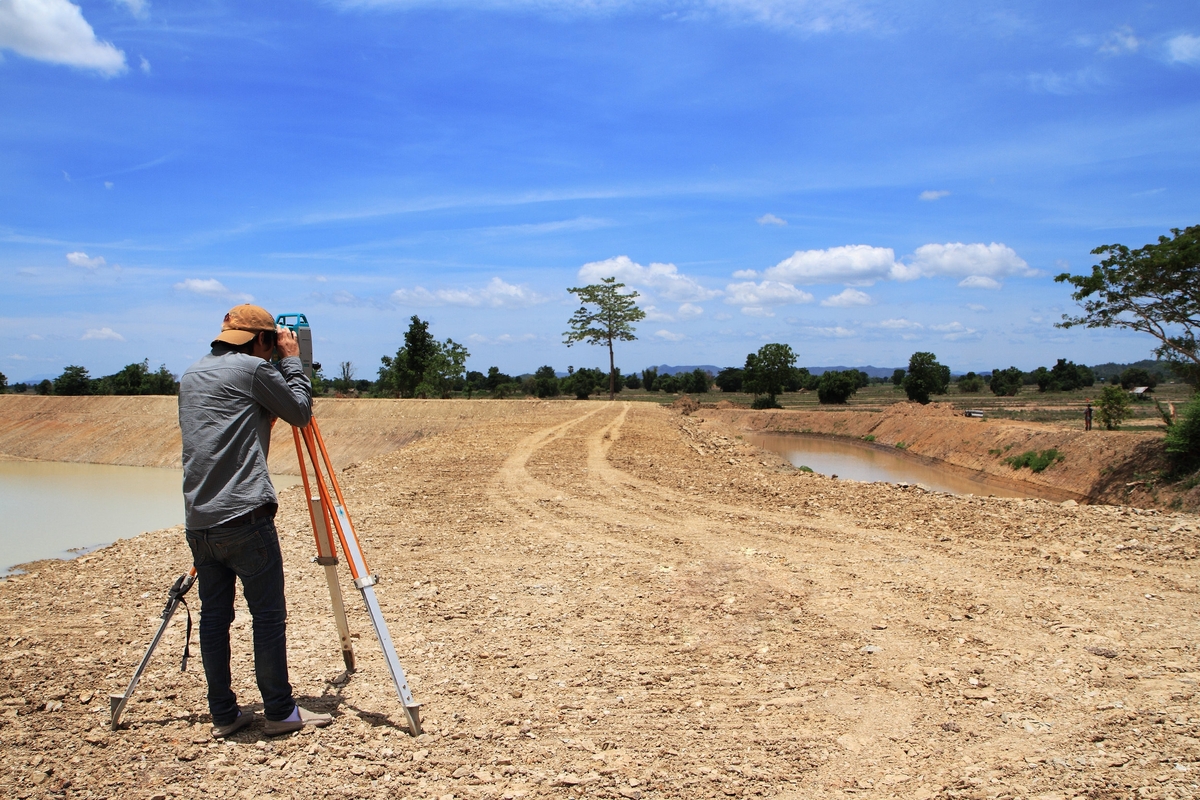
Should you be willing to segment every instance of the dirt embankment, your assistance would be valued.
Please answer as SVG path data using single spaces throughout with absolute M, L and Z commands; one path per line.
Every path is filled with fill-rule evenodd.
M 461 404 L 428 402 L 429 427 L 446 429 L 345 472 L 342 488 L 379 582 L 376 590 L 424 718 L 426 734 L 411 739 L 366 617 L 343 570 L 359 670 L 348 683 L 333 680 L 343 669 L 322 568 L 316 565 L 302 491 L 283 491 L 278 522 L 288 581 L 290 678 L 303 705 L 336 715 L 330 729 L 268 740 L 259 720 L 224 744 L 210 741 L 202 670 L 178 671 L 185 622 L 176 617 L 125 715 L 126 728 L 110 733 L 106 693 L 122 690 L 157 625 L 166 587 L 191 561 L 180 529 L 145 534 L 72 562 L 47 562 L 0 585 L 0 796 L 15 798 L 479 798 L 895 798 L 1179 798 L 1200 796 L 1200 666 L 1196 571 L 1200 517 L 1123 508 L 948 495 L 801 473 L 738 440 L 728 426 L 644 404 L 554 402 L 495 405 L 494 418 L 460 421 Z M 251 665 L 251 626 L 240 600 L 234 627 L 234 686 L 245 708 L 262 714 Z
M 0 395 L 0 458 L 172 468 L 181 467 L 181 446 L 176 397 L 39 397 L 19 395 Z M 335 466 L 341 468 L 395 450 L 423 436 L 490 419 L 501 419 L 524 413 L 521 406 L 528 401 L 458 400 L 448 409 L 420 400 L 365 400 L 318 398 L 313 408 Z M 273 431 L 269 465 L 272 473 L 299 474 L 290 425 L 278 424 Z
M 1161 432 L 1142 433 L 1074 430 L 1052 425 L 965 417 L 948 405 L 898 403 L 881 412 L 853 411 L 753 411 L 738 409 L 703 409 L 701 416 L 712 417 L 746 432 L 818 435 L 852 439 L 862 446 L 895 450 L 900 446 L 907 455 L 949 465 L 957 469 L 982 472 L 1011 485 L 1014 480 L 1046 491 L 1045 496 L 1084 501 L 1154 506 L 1157 502 L 1143 476 L 1166 467 L 1162 457 Z M 1026 467 L 1016 471 L 1004 459 L 1032 450 L 1040 451 L 1055 449 L 1064 459 L 1036 474 Z

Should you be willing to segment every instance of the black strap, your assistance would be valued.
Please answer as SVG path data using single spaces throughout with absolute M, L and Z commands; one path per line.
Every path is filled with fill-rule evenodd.
M 181 663 L 181 672 L 186 671 L 187 663 L 190 656 L 190 640 L 193 625 L 190 610 L 187 603 L 181 596 L 179 600 L 184 607 L 187 613 L 187 623 L 185 643 Z

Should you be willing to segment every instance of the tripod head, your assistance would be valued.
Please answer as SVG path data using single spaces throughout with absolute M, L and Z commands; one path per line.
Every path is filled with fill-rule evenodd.
M 313 362 L 312 349 L 312 338 L 311 329 L 304 313 L 286 313 L 278 315 L 275 322 L 279 326 L 289 328 L 296 336 L 300 351 L 300 357 L 306 374 L 311 381 L 315 370 L 321 370 L 321 364 Z

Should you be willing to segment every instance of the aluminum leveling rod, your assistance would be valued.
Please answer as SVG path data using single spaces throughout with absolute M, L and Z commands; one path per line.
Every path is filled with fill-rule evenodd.
M 308 425 L 298 431 L 297 436 L 302 439 L 311 461 L 319 501 L 322 512 L 320 518 L 329 532 L 336 532 L 349 566 L 354 584 L 361 593 L 409 725 L 410 734 L 417 737 L 421 732 L 419 705 L 413 697 L 373 587 L 378 579 L 369 571 L 364 554 L 346 508 L 346 504 L 316 420 L 314 416 Z M 322 474 L 322 461 L 333 490 L 332 496 Z M 318 517 L 310 501 L 310 514 L 316 529 Z

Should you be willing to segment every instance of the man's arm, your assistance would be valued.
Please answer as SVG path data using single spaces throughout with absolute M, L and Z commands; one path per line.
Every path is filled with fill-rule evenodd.
M 292 331 L 286 328 L 279 328 L 277 346 L 282 358 L 277 367 L 265 361 L 256 369 L 253 384 L 254 399 L 276 416 L 297 427 L 304 427 L 309 423 L 312 413 L 312 393 L 310 381 L 304 373 L 297 342 Z

